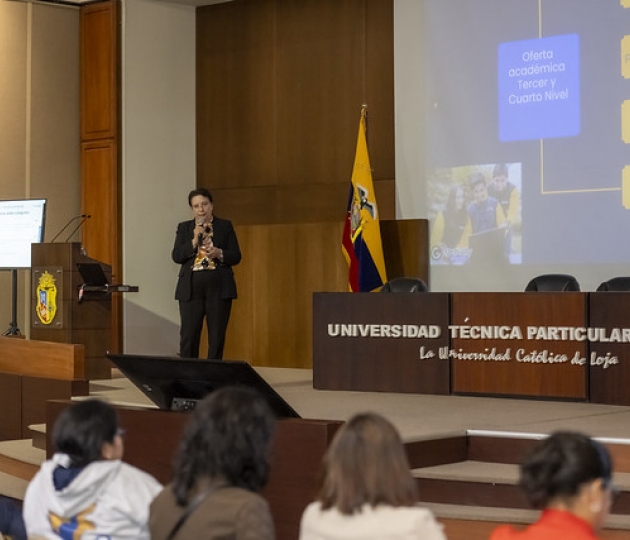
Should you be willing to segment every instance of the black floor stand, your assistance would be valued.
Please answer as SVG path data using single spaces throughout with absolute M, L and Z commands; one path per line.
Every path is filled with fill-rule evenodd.
M 9 328 L 2 336 L 20 336 L 21 333 L 17 325 L 17 269 L 12 269 L 12 319 L 10 323 Z

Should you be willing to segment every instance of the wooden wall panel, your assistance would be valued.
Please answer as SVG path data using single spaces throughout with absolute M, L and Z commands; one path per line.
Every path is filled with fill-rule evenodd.
M 235 268 L 239 297 L 234 303 L 232 318 L 228 331 L 225 358 L 250 361 L 253 365 L 310 368 L 312 364 L 312 293 L 316 291 L 346 291 L 347 270 L 340 247 L 343 222 L 314 224 L 295 224 L 260 226 L 238 226 L 236 230 L 243 255 L 242 263 Z
M 368 103 L 368 141 L 374 178 L 384 217 L 395 217 L 394 171 L 393 0 L 305 0 L 298 2 L 287 0 L 245 0 L 199 8 L 197 12 L 198 123 L 197 132 L 198 185 L 208 187 L 216 197 L 217 213 L 243 225 L 317 222 L 343 220 L 355 149 L 361 104 Z
M 394 54 L 393 7 L 390 1 L 375 0 L 366 2 L 366 59 L 367 67 L 365 75 L 366 79 L 366 102 L 368 106 L 367 139 L 370 151 L 370 157 L 375 180 L 395 179 L 395 135 L 394 112 Z M 393 215 L 385 219 L 394 219 Z
M 429 243 L 429 229 L 428 220 L 422 219 L 414 220 L 381 220 L 381 235 L 388 279 L 399 277 L 418 277 L 430 286 L 429 255 L 427 247 Z
M 108 0 L 82 7 L 80 19 L 81 81 L 81 134 L 82 212 L 92 216 L 85 224 L 82 233 L 83 244 L 90 256 L 112 266 L 112 280 L 122 280 L 121 272 L 122 268 L 120 190 L 118 115 L 119 71 L 118 0 Z M 121 350 L 122 322 L 122 301 L 119 295 L 112 295 L 112 315 L 110 351 Z
M 278 183 L 284 185 L 307 185 L 337 182 L 350 176 L 356 144 L 356 135 L 361 104 L 367 100 L 365 80 L 366 59 L 365 54 L 365 0 L 324 0 L 300 2 L 278 1 L 277 36 L 276 54 L 277 60 Z
M 83 244 L 89 256 L 112 266 L 112 271 L 115 279 L 118 260 L 117 238 L 118 232 L 118 190 L 111 180 L 116 178 L 117 160 L 117 153 L 115 143 L 112 139 L 108 140 L 87 142 L 82 145 L 82 174 L 84 181 L 82 193 L 82 208 L 84 213 L 92 216 L 83 225 Z
M 0 440 L 13 440 L 22 438 L 22 430 L 21 407 L 16 405 L 22 403 L 22 396 L 21 375 L 9 373 L 0 372 L 0 407 L 3 412 L 0 416 Z
M 275 184 L 276 172 L 275 61 L 274 42 L 276 0 L 243 0 L 214 6 L 202 7 L 197 10 L 197 152 L 198 184 L 214 189 L 219 188 L 239 188 Z
M 81 140 L 109 138 L 115 137 L 117 128 L 117 77 L 113 76 L 117 71 L 116 4 L 113 0 L 85 6 L 81 10 L 80 40 L 81 62 Z

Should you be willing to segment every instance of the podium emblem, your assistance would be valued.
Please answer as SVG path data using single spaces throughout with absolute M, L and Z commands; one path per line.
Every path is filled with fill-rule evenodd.
M 37 299 L 35 308 L 36 314 L 41 323 L 48 325 L 52 323 L 57 312 L 57 288 L 55 278 L 48 271 L 44 271 L 39 278 L 36 294 Z

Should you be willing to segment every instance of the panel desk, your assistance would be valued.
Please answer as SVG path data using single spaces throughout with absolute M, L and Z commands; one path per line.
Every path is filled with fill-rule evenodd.
M 630 405 L 630 293 L 624 292 L 495 292 L 478 293 L 315 293 L 313 300 L 313 386 L 318 389 L 476 395 L 588 401 L 616 405 Z
M 587 400 L 588 342 L 566 339 L 566 328 L 585 328 L 587 321 L 587 294 L 567 292 L 554 293 L 548 292 L 502 293 L 451 293 L 451 345 L 452 393 L 510 396 L 523 396 L 577 400 Z
M 444 394 L 449 394 L 450 367 L 448 359 L 439 359 L 439 351 L 448 347 L 449 294 L 443 293 L 313 293 L 313 385 L 318 389 Z
M 596 292 L 589 294 L 589 326 L 593 329 L 598 329 L 598 339 L 589 342 L 590 350 L 589 360 L 590 368 L 590 402 L 620 405 L 630 405 L 630 344 L 627 340 L 627 334 L 630 327 L 630 292 Z

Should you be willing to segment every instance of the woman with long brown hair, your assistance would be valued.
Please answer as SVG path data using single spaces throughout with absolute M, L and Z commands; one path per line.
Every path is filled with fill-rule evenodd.
M 321 483 L 317 501 L 309 505 L 302 516 L 300 531 L 300 540 L 387 539 L 405 540 L 410 539 L 445 540 L 441 525 L 437 523 L 430 511 L 417 505 L 417 489 L 409 467 L 400 436 L 394 426 L 380 415 L 373 413 L 362 413 L 351 418 L 337 433 L 324 459 Z

